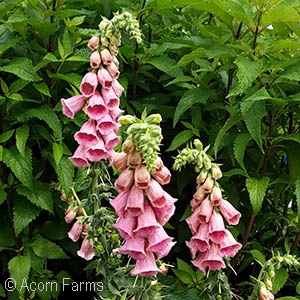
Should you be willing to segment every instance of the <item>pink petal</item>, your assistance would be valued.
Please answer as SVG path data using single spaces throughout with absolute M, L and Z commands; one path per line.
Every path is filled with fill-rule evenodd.
M 80 90 L 82 94 L 86 97 L 91 97 L 95 93 L 98 83 L 97 74 L 94 72 L 88 72 L 83 78 L 80 85 Z
M 75 114 L 81 110 L 84 106 L 86 102 L 86 97 L 82 95 L 76 95 L 67 99 L 61 99 L 62 108 L 63 114 L 67 116 L 68 117 L 73 119 Z
M 151 252 L 146 252 L 146 255 L 142 258 L 144 259 L 138 259 L 136 262 L 136 264 L 133 270 L 130 272 L 132 276 L 138 276 L 136 275 L 145 276 L 152 276 L 156 275 L 159 270 L 156 264 L 156 261 L 153 253 Z

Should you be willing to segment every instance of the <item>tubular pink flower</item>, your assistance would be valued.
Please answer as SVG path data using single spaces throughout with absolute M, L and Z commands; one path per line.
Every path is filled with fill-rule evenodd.
M 136 229 L 136 217 L 135 217 L 128 215 L 122 215 L 120 216 L 119 216 L 116 222 L 113 226 L 118 230 L 122 238 L 127 239 L 130 237 L 133 237 L 133 231 L 135 227 Z
M 158 267 L 157 267 L 155 258 L 153 253 L 151 252 L 146 252 L 146 255 L 141 259 L 136 260 L 136 264 L 134 268 L 130 273 L 133 276 L 138 276 L 136 275 L 145 276 L 152 276 L 156 275 L 159 271 Z
M 100 67 L 97 74 L 98 80 L 98 81 L 101 85 L 103 89 L 102 91 L 102 93 L 104 89 L 108 89 L 112 88 L 112 81 L 113 79 L 109 73 L 104 67 Z
M 239 250 L 240 250 L 242 246 L 239 242 L 238 244 L 237 242 L 229 230 L 226 229 L 226 234 L 222 241 L 221 240 L 219 254 L 222 256 L 232 257 L 236 255 Z
M 95 255 L 95 253 L 93 251 L 93 247 L 90 242 L 87 238 L 84 238 L 82 242 L 81 247 L 79 251 L 77 251 L 77 255 L 85 259 L 86 260 L 91 260 Z
M 74 222 L 74 223 L 72 227 L 68 233 L 69 238 L 74 242 L 77 242 L 79 239 L 81 235 L 83 229 L 83 225 L 78 221 Z
M 98 83 L 97 74 L 94 72 L 88 72 L 83 78 L 80 85 L 80 90 L 83 96 L 84 95 L 86 97 L 91 97 L 95 92 L 98 85 Z
M 98 138 L 98 143 L 89 147 L 87 151 L 87 159 L 88 157 L 89 161 L 96 162 L 101 160 L 102 159 L 107 159 L 109 154 L 106 148 L 102 139 L 103 138 Z
M 110 109 L 109 108 L 109 113 L 113 120 L 115 120 L 119 117 L 120 117 L 123 112 L 123 110 L 122 110 L 117 106 L 118 107 L 114 107 Z
M 104 114 L 106 115 L 102 115 L 99 119 L 98 117 L 96 129 L 97 128 L 102 135 L 107 135 L 112 131 L 116 133 L 117 132 L 119 127 L 117 122 L 114 121 L 109 114 Z
M 196 256 L 199 251 L 198 247 L 195 241 L 193 240 L 189 240 L 191 241 L 185 241 L 185 243 L 188 247 L 189 248 L 191 253 L 192 259 L 195 259 Z
M 119 99 L 114 92 L 112 88 L 108 89 L 103 89 L 102 92 L 102 96 L 106 105 L 110 110 L 114 108 L 119 106 Z
M 76 95 L 66 99 L 62 98 L 61 101 L 63 114 L 72 119 L 74 118 L 74 115 L 82 109 L 86 103 L 86 97 L 82 95 Z
M 101 59 L 104 65 L 110 65 L 112 63 L 113 59 L 113 57 L 109 50 L 107 48 L 103 48 L 105 49 L 101 50 L 100 55 L 101 55 Z
M 135 236 L 127 239 L 124 245 L 119 248 L 120 253 L 125 254 L 127 254 L 131 256 L 136 260 L 140 260 L 143 259 L 146 254 L 145 251 L 145 239 L 139 236 Z
M 88 147 L 92 145 L 96 145 L 99 141 L 99 138 L 97 134 L 96 126 L 95 122 L 91 119 L 90 119 L 84 123 L 79 131 L 75 133 L 74 138 L 78 143 L 80 145 L 82 145 Z
M 222 193 L 220 188 L 215 186 L 214 185 L 212 192 L 210 196 L 210 200 L 211 200 L 214 206 L 218 206 L 222 200 Z
M 209 228 L 208 224 L 207 224 L 203 223 L 205 224 L 200 224 L 200 225 L 197 232 L 196 233 L 192 238 L 193 241 L 197 247 L 200 252 L 206 252 L 209 248 L 209 239 L 208 232 Z
M 220 244 L 226 235 L 226 233 L 223 219 L 220 213 L 214 210 L 213 211 L 208 224 L 209 238 L 215 243 L 216 243 Z
M 173 215 L 175 211 L 175 203 L 177 200 L 178 199 L 174 198 L 166 192 L 164 192 L 164 197 L 166 201 L 164 206 L 163 209 L 155 207 L 153 207 L 153 210 L 159 223 L 163 226 L 166 224 Z
M 116 197 L 110 200 L 110 201 L 111 206 L 115 209 L 115 213 L 116 212 L 118 216 L 124 216 L 126 204 L 127 204 L 127 197 L 129 193 L 128 191 L 123 191 L 125 192 L 120 192 Z
M 164 166 L 158 170 L 155 170 L 154 174 L 153 172 L 153 177 L 156 179 L 159 184 L 164 185 L 169 183 L 171 178 L 171 174 L 168 168 Z
M 95 94 L 89 99 L 87 107 L 85 108 L 85 112 L 89 117 L 90 118 L 94 120 L 98 120 L 100 118 L 104 115 L 108 113 L 106 106 L 102 97 L 98 91 L 95 91 Z
M 202 263 L 204 262 L 203 261 L 204 253 L 200 253 L 196 259 L 192 260 L 192 264 L 196 267 L 205 275 L 206 273 L 206 269 L 207 265 Z
M 225 266 L 222 256 L 219 253 L 219 247 L 217 244 L 213 243 L 211 243 L 211 245 L 208 251 L 205 252 L 202 259 L 202 264 L 212 270 L 219 270 L 226 267 Z
M 142 158 L 140 152 L 136 151 L 130 151 L 128 154 L 127 159 L 128 157 L 127 164 L 127 165 L 131 167 L 131 168 L 135 168 L 141 164 L 142 162 Z M 124 149 L 125 151 L 123 152 L 126 152 L 126 150 Z M 124 142 L 123 145 L 124 147 Z
M 113 79 L 117 79 L 118 78 L 120 73 L 118 69 L 118 65 L 117 67 L 114 63 L 112 63 L 108 65 L 107 66 L 106 68 L 112 77 Z
M 237 210 L 234 207 L 229 201 L 223 199 L 220 201 L 219 208 L 221 213 L 229 225 L 237 225 L 239 222 L 241 215 L 241 213 Z
M 141 164 L 135 168 L 134 177 L 135 184 L 136 184 L 140 187 L 138 188 L 144 189 L 148 188 L 150 181 L 151 177 L 149 172 L 147 168 L 144 164 Z
M 132 169 L 128 168 L 126 168 L 119 176 L 116 180 L 114 184 L 114 186 L 117 191 L 117 192 L 121 193 L 121 192 L 129 190 L 133 184 L 134 178 L 134 172 Z
M 135 216 L 139 216 L 144 213 L 146 214 L 145 209 L 145 202 L 143 190 L 141 190 L 138 186 L 134 185 L 132 185 L 129 191 L 127 199 L 127 203 L 125 209 L 125 211 L 129 214 L 127 215 Z
M 199 203 L 203 201 L 205 199 L 206 195 L 206 193 L 204 191 L 202 186 L 200 185 L 201 186 L 197 186 L 196 192 L 194 193 L 193 198 L 197 200 Z
M 108 135 L 103 135 L 103 137 L 106 149 L 111 150 L 118 144 L 120 140 L 120 136 L 119 136 L 113 131 L 112 131 L 107 134 Z
M 198 216 L 200 223 L 208 223 L 209 220 L 213 211 L 213 207 L 212 203 L 207 196 L 201 203 L 199 207 L 199 212 Z
M 89 61 L 90 59 L 90 64 L 91 68 L 99 68 L 99 67 L 101 63 L 101 59 L 100 55 L 98 51 L 94 51 L 90 56 Z
M 214 181 L 211 177 L 207 177 L 207 178 L 203 184 L 202 183 L 202 187 L 205 193 L 211 193 L 214 186 Z
M 112 87 L 114 92 L 119 99 L 124 91 L 124 88 L 123 87 L 119 82 L 117 79 L 113 79 L 112 82 Z
M 69 206 L 65 213 L 65 221 L 66 223 L 70 223 L 73 222 L 73 221 L 75 218 L 77 214 L 75 210 L 72 210 L 74 209 L 70 206 Z
M 117 169 L 118 170 L 124 170 L 127 166 L 127 160 L 128 158 L 126 153 L 122 152 L 118 153 L 115 153 L 113 157 L 112 162 L 113 167 Z
M 165 204 L 166 200 L 164 196 L 165 196 L 165 193 L 161 186 L 155 179 L 151 179 L 149 183 L 149 185 L 146 190 L 146 194 L 151 203 L 151 204 L 153 207 L 162 208 Z
M 72 157 L 69 158 L 72 163 L 77 167 L 79 168 L 83 168 L 89 166 L 89 164 L 87 156 L 87 149 L 85 146 L 79 145 L 77 149 L 75 151 Z
M 87 45 L 88 47 L 89 48 L 94 51 L 95 49 L 96 51 L 99 45 L 99 40 L 100 40 L 98 36 L 94 36 L 90 38 Z
M 199 217 L 200 206 L 193 211 L 193 213 L 184 221 L 186 221 L 193 235 L 194 234 L 196 233 L 198 229 L 200 224 Z

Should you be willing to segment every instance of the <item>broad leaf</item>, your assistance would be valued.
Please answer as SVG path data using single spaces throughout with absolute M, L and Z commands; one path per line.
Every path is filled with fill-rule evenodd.
M 248 133 L 242 133 L 236 136 L 234 143 L 234 154 L 237 161 L 242 168 L 246 171 L 244 164 L 244 155 L 247 145 L 252 138 L 251 137 Z
M 206 50 L 203 48 L 197 48 L 190 53 L 183 56 L 177 64 L 179 66 L 185 66 L 190 63 L 197 59 L 201 58 L 206 57 Z
M 275 275 L 272 279 L 272 283 L 273 287 L 272 289 L 272 293 L 276 294 L 284 285 L 286 282 L 288 278 L 288 271 L 286 269 L 282 268 L 278 270 L 276 270 Z
M 57 167 L 55 167 L 55 169 L 59 179 L 59 181 L 65 193 L 68 194 L 70 193 L 70 190 L 72 186 L 74 174 L 75 169 L 73 164 L 72 164 L 68 158 L 64 157 L 60 160 L 60 161 Z
M 16 131 L 16 145 L 18 149 L 22 156 L 24 156 L 25 152 L 26 144 L 29 134 L 29 127 L 26 125 L 22 125 L 22 126 L 17 128 Z
M 249 193 L 250 199 L 251 204 L 254 212 L 256 215 L 260 210 L 269 184 L 270 178 L 268 177 L 264 177 L 259 179 L 255 178 L 247 178 L 246 181 L 246 186 Z
M 252 249 L 254 250 L 250 250 L 250 252 L 255 260 L 262 266 L 266 263 L 266 259 L 264 254 L 260 251 L 256 249 Z
M 194 135 L 192 130 L 184 130 L 180 132 L 174 137 L 174 138 L 171 144 L 166 150 L 167 151 L 172 151 L 176 149 L 183 144 L 190 140 L 193 136 Z
M 285 68 L 280 74 L 281 77 L 291 80 L 294 80 L 299 81 L 300 79 L 300 63 L 299 61 L 296 63 L 292 64 L 292 65 Z
M 53 149 L 53 154 L 54 160 L 56 164 L 57 165 L 58 165 L 62 158 L 63 154 L 63 146 L 61 144 L 57 143 L 53 143 L 52 145 Z
M 176 277 L 184 283 L 187 284 L 192 284 L 193 282 L 193 278 L 190 274 L 183 270 L 175 269 L 173 269 L 171 270 L 175 273 Z
M 0 135 L 0 143 L 4 143 L 10 139 L 13 135 L 15 131 L 16 130 L 12 129 L 7 131 L 6 131 Z

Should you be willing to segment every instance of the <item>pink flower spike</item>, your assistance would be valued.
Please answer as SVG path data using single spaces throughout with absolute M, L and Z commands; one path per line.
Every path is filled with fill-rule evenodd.
M 117 153 L 118 152 L 114 153 L 112 160 L 112 166 L 118 170 L 124 170 L 127 166 L 127 154 L 123 152 Z
M 66 99 L 62 98 L 61 101 L 63 114 L 72 119 L 74 118 L 74 115 L 82 109 L 86 103 L 86 97 L 82 95 L 76 95 Z
M 146 189 L 149 185 L 151 177 L 149 172 L 147 168 L 144 164 L 141 164 L 135 168 L 134 177 L 135 184 L 136 184 L 142 189 Z
M 136 275 L 145 276 L 152 276 L 156 275 L 159 271 L 158 267 L 157 267 L 155 258 L 153 253 L 151 252 L 146 252 L 146 255 L 142 258 L 144 259 L 138 259 L 134 268 L 130 273 L 133 276 L 138 276 Z
M 120 98 L 124 91 L 124 89 L 122 85 L 121 85 L 117 79 L 113 79 L 112 82 L 112 87 L 117 97 Z
M 100 64 L 101 64 L 101 60 L 100 55 L 98 51 L 94 51 L 90 56 L 89 61 L 90 59 L 90 64 L 91 68 L 95 68 L 93 69 L 99 68 Z
M 146 194 L 151 203 L 151 204 L 153 207 L 162 208 L 165 204 L 166 200 L 164 196 L 165 194 L 163 193 L 165 193 L 161 186 L 156 180 L 152 179 L 151 179 L 148 187 L 146 190 Z
M 133 237 L 133 231 L 136 226 L 136 217 L 135 217 L 128 215 L 126 217 L 121 215 L 113 226 L 118 230 L 122 238 L 127 239 L 130 237 Z
M 92 145 L 96 145 L 99 141 L 98 134 L 97 136 L 96 126 L 95 122 L 91 119 L 90 119 L 84 123 L 79 131 L 75 133 L 74 138 L 78 143 L 80 145 L 82 145 L 88 147 Z
M 197 232 L 196 233 L 192 238 L 192 239 L 200 252 L 206 252 L 209 248 L 209 241 L 208 232 L 209 228 L 208 224 L 204 223 L 205 224 L 200 224 L 200 225 Z
M 102 92 L 102 96 L 107 107 L 107 108 L 111 110 L 112 109 L 119 106 L 119 99 L 114 92 L 112 88 L 108 89 L 103 89 Z
M 100 67 L 97 74 L 98 80 L 101 85 L 103 89 L 102 92 L 105 89 L 110 89 L 112 86 L 112 80 L 113 80 L 111 76 L 107 70 L 103 67 Z
M 145 212 L 145 204 L 144 193 L 142 189 L 135 185 L 132 185 L 129 191 L 129 193 L 127 199 L 127 204 L 125 208 L 125 210 L 129 215 L 134 216 L 139 216 Z
M 117 79 L 119 77 L 120 73 L 118 69 L 118 65 L 117 67 L 116 64 L 112 63 L 108 65 L 107 66 L 106 68 L 112 77 L 113 79 Z
M 87 149 L 85 146 L 79 145 L 75 152 L 74 152 L 73 156 L 69 158 L 70 160 L 76 167 L 81 168 L 88 167 L 89 165 L 89 163 L 87 157 Z
M 113 131 L 112 131 L 107 134 L 108 135 L 103 136 L 104 141 L 106 149 L 111 150 L 118 144 L 120 140 L 120 136 L 119 136 Z
M 210 196 L 210 200 L 211 200 L 214 206 L 218 206 L 220 202 L 222 199 L 222 193 L 220 188 L 215 186 L 214 185 L 212 192 Z
M 84 238 L 82 242 L 81 247 L 79 251 L 77 251 L 77 255 L 85 259 L 86 260 L 90 260 L 94 257 L 95 253 L 93 251 L 93 247 L 90 242 L 87 238 Z
M 100 118 L 108 112 L 106 106 L 102 97 L 98 91 L 96 91 L 94 95 L 89 99 L 87 107 L 85 108 L 85 112 L 89 117 L 90 118 L 94 120 L 98 120 Z
M 229 230 L 226 229 L 226 234 L 222 241 L 220 245 L 219 254 L 222 256 L 232 257 L 236 255 L 238 251 L 242 248 L 242 245 L 235 240 L 235 239 Z
M 197 231 L 199 227 L 200 223 L 199 216 L 200 206 L 193 211 L 193 213 L 184 221 L 186 221 L 193 235 L 194 234 L 197 232 Z
M 90 38 L 90 40 L 89 40 L 87 45 L 88 47 L 89 48 L 94 51 L 95 49 L 96 51 L 99 45 L 99 40 L 100 40 L 98 36 L 92 36 L 94 37 Z
M 214 242 L 220 244 L 226 235 L 226 233 L 223 219 L 220 213 L 214 210 L 213 211 L 213 212 L 210 219 L 208 224 L 209 234 L 209 238 Z
M 135 230 L 132 232 L 136 233 L 140 234 L 139 235 L 147 237 L 152 234 L 155 230 L 161 226 L 157 221 L 155 217 L 155 215 L 151 206 L 145 202 L 144 205 L 144 213 L 138 216 L 137 219 L 137 226 Z
M 89 147 L 87 151 L 87 157 L 90 161 L 95 162 L 97 162 L 103 159 L 109 158 L 108 157 L 109 154 L 106 148 L 102 139 L 100 138 L 98 138 L 98 143 Z
M 166 224 L 173 215 L 175 211 L 175 204 L 174 204 L 177 200 L 178 199 L 174 198 L 166 192 L 164 192 L 164 197 L 166 201 L 164 206 L 163 209 L 155 207 L 153 207 L 156 217 L 159 223 L 163 226 Z
M 91 97 L 95 92 L 98 85 L 98 83 L 97 74 L 94 72 L 88 72 L 83 78 L 80 85 L 80 90 L 82 94 L 86 97 Z
M 129 193 L 128 191 L 123 191 L 125 192 L 120 192 L 116 197 L 110 200 L 110 203 L 111 205 L 114 209 L 118 216 L 124 216 L 126 204 L 127 204 L 127 197 Z
M 159 184 L 164 185 L 169 183 L 171 178 L 171 174 L 168 168 L 164 166 L 159 170 L 155 170 L 154 174 L 153 172 L 153 177 L 156 179 Z
M 130 169 L 131 168 L 126 168 L 119 176 L 115 182 L 114 185 L 115 189 L 120 193 L 121 192 L 126 191 L 130 189 L 133 183 L 134 179 L 134 170 Z
M 229 201 L 223 199 L 220 201 L 219 208 L 221 213 L 229 225 L 237 225 L 239 222 L 241 215 L 241 213 L 237 210 L 234 207 Z
M 83 225 L 78 221 L 76 221 L 73 225 L 71 229 L 68 233 L 69 238 L 74 242 L 77 242 L 81 235 L 83 229 Z
M 226 267 L 225 266 L 222 256 L 220 256 L 219 251 L 219 247 L 217 244 L 213 243 L 212 243 L 209 250 L 206 252 L 205 253 L 202 259 L 202 264 L 212 270 L 219 270 Z
M 199 212 L 198 216 L 200 223 L 208 223 L 209 220 L 211 216 L 213 210 L 213 206 L 211 201 L 210 201 L 208 197 L 206 197 L 201 203 L 199 207 Z
M 146 254 L 145 253 L 145 239 L 141 237 L 137 236 L 133 237 L 129 237 L 126 241 L 124 245 L 119 248 L 120 253 L 124 254 L 128 254 L 134 258 L 136 260 L 138 260 L 143 259 Z
M 109 114 L 104 114 L 106 115 L 102 115 L 97 121 L 97 127 L 96 125 L 97 130 L 99 130 L 102 135 L 107 135 L 112 131 L 116 132 L 119 127 L 118 128 L 118 123 L 117 123 L 114 121 L 113 120 Z

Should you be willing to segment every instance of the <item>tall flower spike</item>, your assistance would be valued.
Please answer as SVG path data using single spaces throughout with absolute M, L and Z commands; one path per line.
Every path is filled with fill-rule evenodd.
M 222 196 L 222 191 L 217 181 L 223 176 L 219 166 L 205 153 L 207 149 L 203 149 L 203 144 L 198 140 L 194 140 L 194 148 L 188 146 L 179 153 L 174 162 L 173 169 L 178 170 L 190 163 L 193 164 L 198 175 L 196 179 L 196 191 L 193 196 L 191 203 L 193 213 L 186 220 L 193 235 L 190 241 L 186 241 L 186 245 L 190 248 L 192 259 L 192 263 L 202 272 L 206 275 L 206 269 L 217 270 L 225 268 L 224 257 L 233 257 L 241 249 L 241 245 L 235 239 L 229 230 L 225 226 L 224 218 L 229 225 L 237 225 L 241 216 L 240 212 L 238 212 L 228 200 L 224 200 Z

